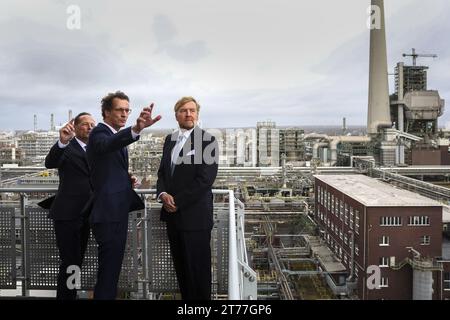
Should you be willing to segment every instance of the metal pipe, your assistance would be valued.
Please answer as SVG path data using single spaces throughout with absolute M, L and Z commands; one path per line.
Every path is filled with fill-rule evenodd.
M 228 275 L 228 300 L 237 300 L 240 298 L 239 291 L 239 280 L 237 252 L 236 227 L 235 211 L 234 198 L 234 194 L 232 190 L 228 190 L 229 200 L 229 213 L 228 250 L 228 262 L 229 266 Z

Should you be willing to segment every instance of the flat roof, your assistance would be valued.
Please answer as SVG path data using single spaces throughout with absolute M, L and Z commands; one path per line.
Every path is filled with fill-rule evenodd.
M 398 188 L 387 183 L 382 182 L 377 179 L 360 174 L 346 174 L 344 175 L 314 175 L 314 177 L 336 189 L 368 207 L 393 207 L 397 206 L 414 207 L 431 207 L 443 206 L 441 203 L 413 192 Z
M 450 206 L 446 205 L 444 205 L 443 208 L 443 223 L 450 223 Z

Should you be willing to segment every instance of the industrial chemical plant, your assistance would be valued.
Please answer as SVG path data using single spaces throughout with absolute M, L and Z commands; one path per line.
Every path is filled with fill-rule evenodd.
M 220 164 L 214 187 L 213 272 L 213 299 L 306 300 L 331 299 L 377 300 L 381 299 L 420 300 L 450 300 L 450 152 L 450 132 L 440 129 L 437 121 L 444 113 L 445 102 L 437 90 L 428 88 L 428 67 L 419 63 L 419 59 L 438 58 L 435 54 L 420 53 L 415 49 L 402 55 L 411 61 L 398 62 L 395 68 L 395 92 L 389 93 L 384 0 L 372 0 L 372 5 L 381 8 L 381 27 L 370 29 L 369 90 L 366 128 L 347 127 L 345 117 L 341 128 L 329 132 L 293 126 L 280 127 L 270 120 L 259 120 L 253 128 L 210 129 L 219 142 Z M 45 210 L 38 208 L 36 202 L 55 192 L 58 182 L 57 171 L 43 169 L 42 160 L 59 136 L 52 117 L 49 131 L 32 131 L 0 136 L 1 157 L 0 256 L 0 297 L 54 296 L 58 266 L 58 255 L 51 226 Z M 156 201 L 155 186 L 165 135 L 171 131 L 148 131 L 129 149 L 130 169 L 141 181 L 138 192 L 146 202 L 146 209 L 130 214 L 128 242 L 119 285 L 121 299 L 178 299 L 179 295 L 164 228 L 159 219 L 160 204 Z M 79 298 L 91 298 L 97 264 L 95 241 L 90 238 Z

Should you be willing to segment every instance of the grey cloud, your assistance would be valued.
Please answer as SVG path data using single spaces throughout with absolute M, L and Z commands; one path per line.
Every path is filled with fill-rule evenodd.
M 157 15 L 154 19 L 153 25 L 153 29 L 155 36 L 157 40 L 160 45 L 169 42 L 173 41 L 177 34 L 175 27 L 171 22 L 167 16 L 161 15 Z
M 163 115 L 163 120 L 158 124 L 158 128 L 174 127 L 173 104 L 190 86 L 158 74 L 146 65 L 135 65 L 125 60 L 117 48 L 119 44 L 109 40 L 112 31 L 106 33 L 107 37 L 93 37 L 83 31 L 71 32 L 64 28 L 58 29 L 26 20 L 16 20 L 0 25 L 0 96 L 2 103 L 2 116 L 0 120 L 0 129 L 31 129 L 33 124 L 33 114 L 37 114 L 40 128 L 49 128 L 50 113 L 54 113 L 57 123 L 66 121 L 68 108 L 75 112 L 86 111 L 93 113 L 99 119 L 99 102 L 101 97 L 109 91 L 120 89 L 130 94 L 134 110 L 152 100 L 156 103 L 156 113 Z M 202 105 L 201 119 L 206 127 L 254 126 L 257 121 L 271 119 L 282 125 L 337 125 L 345 115 L 348 125 L 365 124 L 367 109 L 369 35 L 367 31 L 336 48 L 319 64 L 311 66 L 311 71 L 323 76 L 324 80 L 280 90 L 271 89 L 269 83 L 266 89 L 231 91 L 210 88 L 213 93 L 207 94 L 201 90 L 191 93 L 199 99 Z M 420 51 L 437 53 L 441 56 L 436 60 L 422 61 L 430 65 L 429 78 L 430 86 L 439 90 L 442 97 L 450 103 L 449 59 L 450 45 L 446 38 L 450 31 L 450 23 L 444 17 L 450 7 L 444 0 L 435 0 L 442 12 L 432 21 L 415 20 L 413 26 L 405 7 L 388 20 L 388 46 L 389 68 L 391 72 L 396 62 L 404 59 L 400 55 L 414 46 Z M 179 39 L 178 30 L 168 17 L 160 15 L 153 21 L 152 28 L 157 40 L 158 52 L 183 63 L 198 63 L 210 54 L 204 41 L 184 41 Z M 123 50 L 131 50 L 131 56 L 136 53 L 132 43 L 124 42 Z M 440 120 L 441 125 L 450 119 L 448 110 Z M 273 59 L 283 59 L 282 53 L 274 51 Z M 414 8 L 423 1 L 410 1 L 410 7 Z M 134 120 L 136 116 L 134 111 L 129 120 Z M 296 60 L 292 64 L 295 69 Z
M 47 121 L 51 112 L 55 114 L 56 123 L 67 121 L 67 109 L 71 109 L 75 112 L 87 111 L 100 117 L 99 103 L 102 96 L 108 92 L 120 89 L 126 91 L 132 91 L 134 87 L 149 88 L 156 87 L 161 81 L 160 76 L 146 67 L 131 65 L 125 62 L 117 52 L 107 41 L 91 37 L 82 30 L 73 32 L 63 28 L 59 29 L 45 25 L 21 19 L 16 19 L 0 26 L 0 58 L 0 98 L 2 102 L 2 115 L 0 122 L 0 129 L 31 129 L 33 125 L 33 114 L 38 114 L 39 128 L 48 128 Z M 10 33 L 11 27 L 14 33 Z
M 165 53 L 173 59 L 185 63 L 197 63 L 206 57 L 209 53 L 206 43 L 203 41 L 197 40 L 182 44 L 177 43 L 177 29 L 167 16 L 163 15 L 159 15 L 154 18 L 153 29 L 157 42 L 158 47 L 156 51 L 158 53 Z
M 331 87 L 326 86 L 323 91 L 317 87 L 313 92 L 300 87 L 278 90 L 268 90 L 264 91 L 258 90 L 235 92 L 224 92 L 217 95 L 205 97 L 202 106 L 201 117 L 205 126 L 210 127 L 228 127 L 255 126 L 257 121 L 273 120 L 280 125 L 300 126 L 305 125 L 338 125 L 343 117 L 347 118 L 349 125 L 355 125 L 364 124 L 367 104 L 367 98 L 363 95 L 354 95 L 347 91 L 341 93 L 337 96 L 332 96 L 334 92 Z

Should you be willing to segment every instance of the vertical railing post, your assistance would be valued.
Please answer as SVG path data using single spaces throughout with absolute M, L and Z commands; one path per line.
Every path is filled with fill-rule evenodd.
M 20 193 L 20 208 L 21 230 L 21 238 L 22 254 L 21 252 L 22 260 L 21 266 L 22 270 L 22 296 L 25 297 L 29 296 L 28 284 L 29 278 L 28 250 L 28 242 L 29 234 L 28 236 L 29 228 L 29 218 L 26 209 L 27 199 L 27 195 L 24 193 Z
M 228 275 L 228 300 L 236 300 L 240 299 L 239 290 L 238 260 L 237 255 L 236 227 L 235 209 L 234 198 L 234 194 L 232 190 L 229 190 L 229 230 L 228 234 L 229 238 L 228 244 L 229 246 L 228 250 L 229 258 L 228 262 L 229 266 Z
M 142 233 L 143 231 L 142 248 L 142 256 L 143 274 L 144 278 L 143 285 L 143 299 L 148 299 L 147 289 L 148 273 L 147 248 L 148 240 L 148 209 L 147 205 L 146 196 L 144 193 L 142 196 L 144 202 L 145 208 L 144 206 L 143 228 Z

